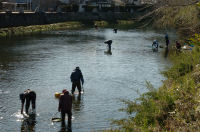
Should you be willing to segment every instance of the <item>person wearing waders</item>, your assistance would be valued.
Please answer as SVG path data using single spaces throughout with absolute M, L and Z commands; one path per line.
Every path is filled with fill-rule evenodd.
M 36 93 L 33 91 L 29 89 L 28 89 L 23 92 L 25 93 L 22 93 L 18 96 L 20 96 L 21 104 L 22 102 L 21 109 L 21 114 L 23 114 L 24 104 L 26 100 L 25 108 L 25 111 L 27 115 L 28 113 L 28 112 L 30 105 L 31 102 L 32 106 L 32 110 L 35 111 L 36 105 Z
M 168 47 L 169 43 L 169 39 L 168 34 L 165 35 L 166 47 Z
M 117 30 L 119 29 L 115 28 L 113 30 L 114 33 L 117 33 Z
M 68 116 L 68 129 L 71 130 L 71 126 L 72 112 L 72 97 L 66 89 L 65 89 L 61 92 L 64 94 L 60 96 L 59 101 L 58 111 L 61 112 L 61 122 L 63 127 L 65 127 L 65 114 L 69 115 Z
M 108 41 L 103 42 L 108 45 L 108 52 L 111 53 L 111 48 L 112 40 L 108 40 Z
M 77 87 L 80 95 L 81 93 L 81 82 L 83 86 L 84 82 L 84 79 L 81 71 L 79 67 L 76 67 L 74 71 L 72 72 L 70 77 L 72 84 L 72 91 L 71 91 L 73 95 L 76 87 Z

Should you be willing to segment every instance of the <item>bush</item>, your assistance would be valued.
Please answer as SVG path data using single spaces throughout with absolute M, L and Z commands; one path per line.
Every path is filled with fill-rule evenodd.
M 112 122 L 120 126 L 119 130 L 128 132 L 137 131 L 200 131 L 200 120 L 199 122 L 200 114 L 200 95 L 200 80 L 199 82 L 200 74 L 200 50 L 197 39 L 200 37 L 193 37 L 190 42 L 197 46 L 191 51 L 185 52 L 178 54 L 171 55 L 173 66 L 163 73 L 168 79 L 164 83 L 162 87 L 157 90 L 147 81 L 147 87 L 149 90 L 149 92 L 143 94 L 138 98 L 133 101 L 127 100 L 123 100 L 127 107 L 121 109 L 121 111 L 125 111 L 129 116 L 127 119 L 115 120 Z M 196 34 L 195 36 L 200 36 Z

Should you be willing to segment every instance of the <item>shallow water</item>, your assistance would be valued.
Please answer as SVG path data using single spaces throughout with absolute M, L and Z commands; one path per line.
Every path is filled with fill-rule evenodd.
M 118 119 L 126 117 L 126 114 L 117 110 L 125 105 L 118 100 L 120 99 L 133 99 L 139 96 L 137 90 L 141 93 L 146 92 L 145 81 L 150 81 L 156 88 L 161 85 L 164 78 L 159 72 L 170 64 L 161 54 L 163 49 L 159 49 L 158 53 L 152 52 L 151 48 L 151 44 L 154 38 L 164 41 L 164 35 L 153 31 L 119 30 L 117 34 L 113 34 L 112 29 L 103 29 L 101 30 L 89 29 L 78 31 L 58 31 L 47 33 L 37 36 L 31 36 L 9 40 L 1 40 L 0 43 L 0 128 L 2 132 L 14 131 L 47 132 L 55 132 L 61 131 L 61 127 L 60 123 L 53 123 L 49 120 L 53 117 L 59 117 L 59 114 L 56 114 L 59 101 L 53 97 L 55 92 L 61 92 L 63 88 L 71 89 L 70 75 L 73 69 L 77 66 L 81 68 L 85 81 L 83 95 L 79 98 L 77 94 L 74 98 L 72 114 L 73 112 L 72 131 L 81 132 L 95 131 L 110 128 L 110 118 Z M 20 113 L 20 105 L 19 94 L 28 88 L 33 90 L 37 93 L 36 108 L 37 114 L 30 118 L 24 118 Z M 106 46 L 103 42 L 109 39 L 113 39 L 112 50 L 112 55 L 104 53 Z

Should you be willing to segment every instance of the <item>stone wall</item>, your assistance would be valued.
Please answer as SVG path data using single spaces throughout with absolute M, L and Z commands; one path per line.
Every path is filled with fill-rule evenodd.
M 110 22 L 112 22 L 118 20 L 128 20 L 132 18 L 133 16 L 133 14 L 127 13 L 115 13 L 111 12 L 101 13 L 75 13 L 71 12 L 69 13 L 0 13 L 0 28 L 11 27 L 23 26 L 36 25 L 41 25 L 54 23 L 70 21 L 76 21 L 91 22 L 97 20 L 104 20 Z

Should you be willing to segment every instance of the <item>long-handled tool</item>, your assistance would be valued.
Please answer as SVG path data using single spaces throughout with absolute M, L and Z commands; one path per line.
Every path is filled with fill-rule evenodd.
M 84 88 L 82 83 L 82 89 L 84 93 Z

